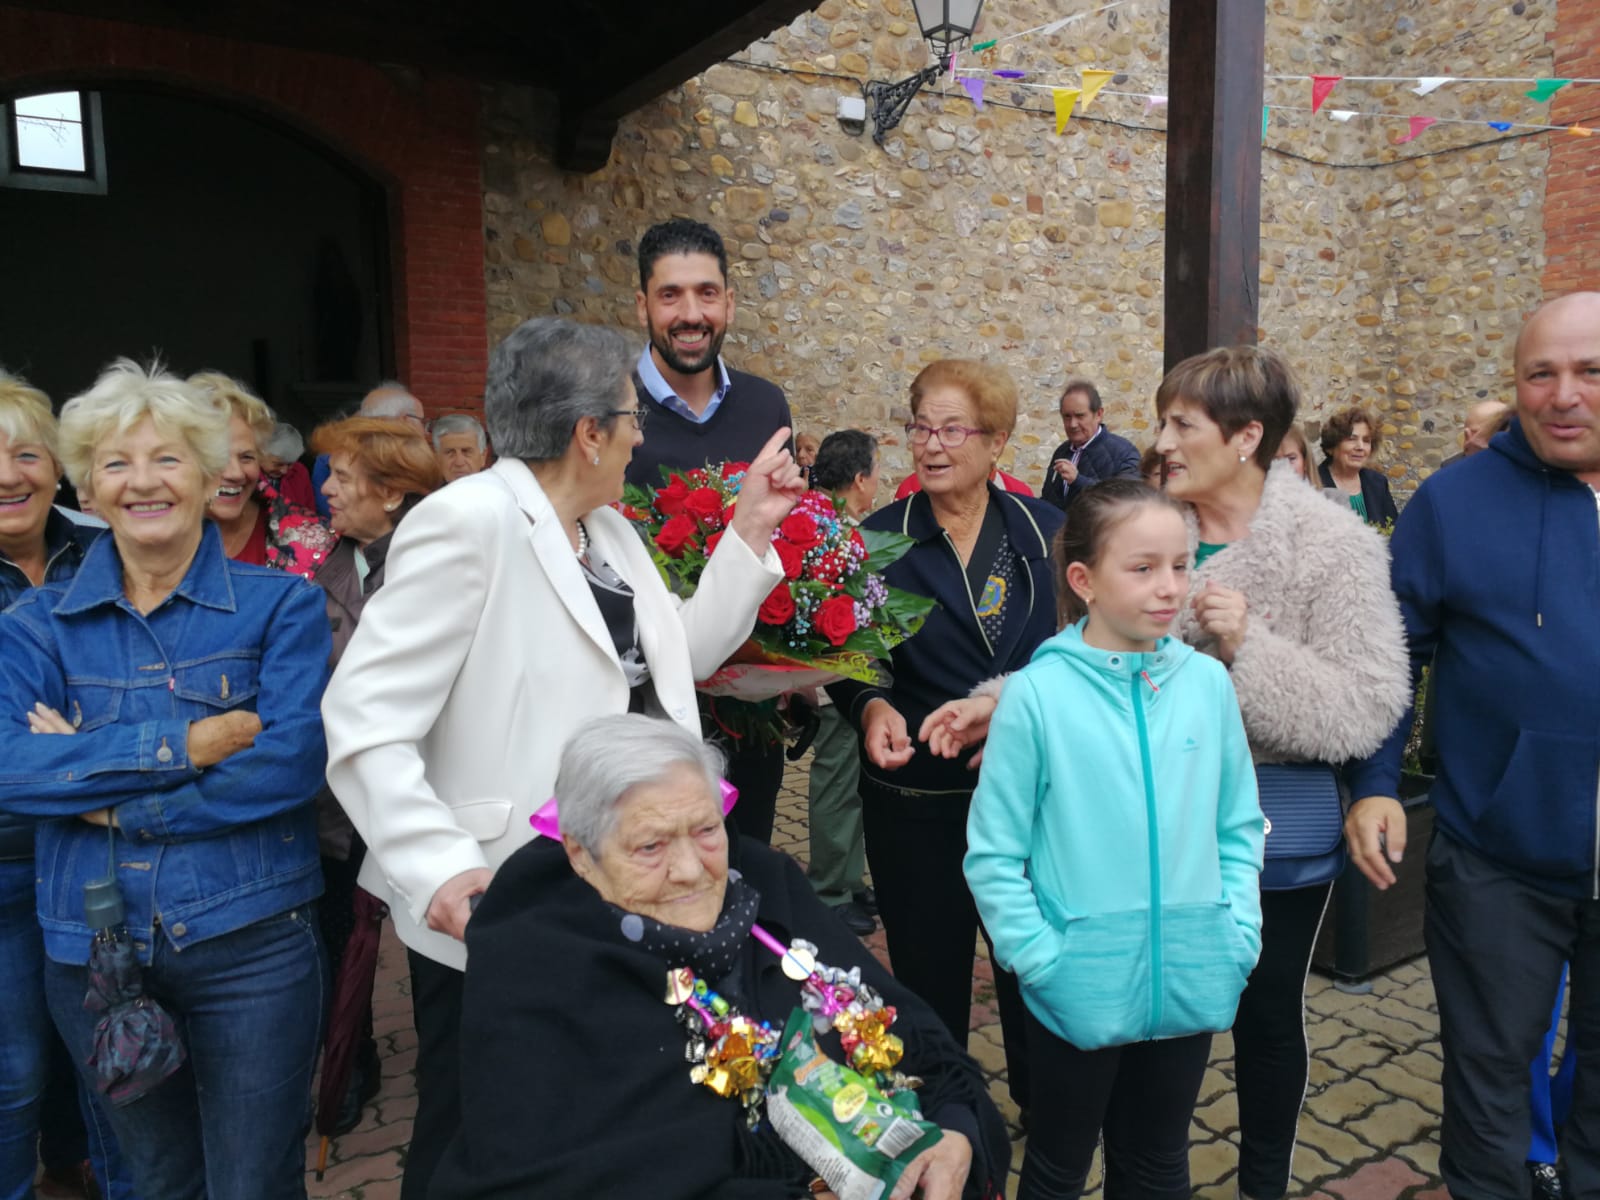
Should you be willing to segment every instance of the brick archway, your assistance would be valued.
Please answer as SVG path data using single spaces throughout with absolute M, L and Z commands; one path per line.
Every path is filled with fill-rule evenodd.
M 355 59 L 96 19 L 0 7 L 0 94 L 60 85 L 89 86 L 110 81 L 137 81 L 203 94 L 290 126 L 383 184 L 389 200 L 393 350 L 397 373 L 434 409 L 480 410 L 487 347 L 478 92 L 471 80 L 398 69 L 387 70 Z

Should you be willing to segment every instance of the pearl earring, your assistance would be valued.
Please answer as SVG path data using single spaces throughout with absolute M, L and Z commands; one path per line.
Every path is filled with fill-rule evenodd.
M 1246 455 L 1241 454 L 1239 457 L 1239 464 L 1246 464 L 1249 460 Z
M 592 465 L 598 467 L 601 462 L 601 457 L 597 454 L 592 457 Z
M 386 512 L 391 512 L 398 506 L 394 503 L 389 503 L 383 506 Z

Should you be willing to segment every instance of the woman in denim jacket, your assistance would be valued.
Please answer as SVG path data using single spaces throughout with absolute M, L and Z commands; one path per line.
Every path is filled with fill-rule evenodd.
M 228 405 L 168 375 L 123 361 L 62 410 L 60 451 L 70 479 L 90 495 L 111 530 L 90 548 L 74 580 L 36 587 L 0 619 L 0 691 L 16 708 L 0 714 L 0 809 L 37 819 L 38 908 L 45 939 L 45 987 L 52 1016 L 80 1065 L 90 1057 L 96 1015 L 83 1009 L 91 934 L 83 916 L 83 886 L 113 863 L 148 992 L 172 1012 L 190 1057 L 182 1069 L 139 1099 L 109 1113 L 140 1192 L 167 1200 L 217 1196 L 245 1200 L 305 1196 L 303 1144 L 325 983 L 313 905 L 321 890 L 313 805 L 326 752 L 318 709 L 331 644 L 320 590 L 293 575 L 229 561 L 204 509 L 228 456 Z

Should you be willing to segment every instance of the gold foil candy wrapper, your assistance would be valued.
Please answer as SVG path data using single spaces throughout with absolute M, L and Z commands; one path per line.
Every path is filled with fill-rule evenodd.
M 704 1084 L 706 1081 L 710 1070 L 703 1062 L 697 1064 L 691 1068 L 690 1075 L 691 1082 L 697 1085 Z
M 713 1067 L 709 1068 L 703 1083 L 722 1098 L 730 1098 L 740 1091 L 729 1071 L 720 1067 Z
M 903 1057 L 903 1044 L 896 1035 L 885 1033 L 869 1039 L 863 1039 L 850 1055 L 851 1065 L 863 1073 L 874 1074 L 890 1071 Z

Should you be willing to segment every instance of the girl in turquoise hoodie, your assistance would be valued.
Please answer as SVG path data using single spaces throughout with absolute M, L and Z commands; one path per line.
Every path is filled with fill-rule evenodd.
M 1228 1029 L 1260 947 L 1259 887 L 1264 835 L 1250 753 L 1227 669 L 1166 634 L 1186 596 L 1189 553 L 1181 509 L 1139 480 L 1118 479 L 1093 487 L 1073 503 L 1056 547 L 1057 591 L 1068 624 L 1007 681 L 990 729 L 969 821 L 965 872 L 1000 965 L 1018 975 L 1028 1011 L 1027 1047 L 1033 1070 L 1030 1131 L 1019 1198 L 1078 1198 L 1103 1129 L 1106 1200 L 1188 1200 L 1188 1129 L 1214 1032 Z

